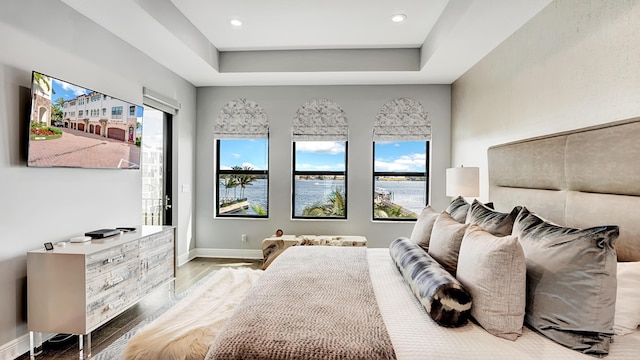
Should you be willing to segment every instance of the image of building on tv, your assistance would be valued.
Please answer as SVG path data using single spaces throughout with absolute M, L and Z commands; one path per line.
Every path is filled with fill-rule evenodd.
M 34 71 L 33 75 L 28 162 L 28 166 L 54 167 L 123 168 L 139 168 L 140 158 L 141 124 L 143 107 L 39 73 Z

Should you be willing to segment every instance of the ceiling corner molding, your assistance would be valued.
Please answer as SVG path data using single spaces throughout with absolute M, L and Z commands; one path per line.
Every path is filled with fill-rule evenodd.
M 416 48 L 391 48 L 387 49 L 337 49 L 315 50 L 283 50 L 261 51 L 236 51 L 220 52 L 220 73 L 279 72 L 307 72 L 390 71 L 419 71 L 420 63 L 420 50 Z
M 420 49 L 420 70 L 424 67 L 428 61 L 440 46 L 439 45 L 444 41 L 446 41 L 447 36 L 460 20 L 472 4 L 473 0 L 457 0 L 455 1 L 450 1 L 444 9 L 442 14 L 423 43 Z

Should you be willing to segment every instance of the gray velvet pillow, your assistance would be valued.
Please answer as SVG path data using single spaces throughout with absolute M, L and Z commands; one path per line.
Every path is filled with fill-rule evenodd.
M 458 196 L 451 202 L 445 211 L 451 215 L 455 219 L 460 223 L 465 223 L 470 208 L 470 204 L 462 197 Z M 484 205 L 492 209 L 494 207 L 492 202 L 488 202 Z
M 419 216 L 413 228 L 410 238 L 411 241 L 421 247 L 424 251 L 428 251 L 433 226 L 436 220 L 440 213 L 433 210 L 430 206 L 426 206 L 422 211 Z
M 458 196 L 451 202 L 445 211 L 451 215 L 454 219 L 460 223 L 464 223 L 469 209 L 470 205 L 462 196 Z
M 389 251 L 391 256 L 399 270 L 419 301 L 433 320 L 441 325 L 451 327 L 460 326 L 466 323 L 472 304 L 472 300 L 469 294 L 458 281 L 437 262 L 419 247 L 406 238 L 398 238 L 390 244 Z
M 462 224 L 457 221 L 447 212 L 442 212 L 435 221 L 432 232 L 428 251 L 429 255 L 437 261 L 448 271 L 455 276 L 457 265 L 460 246 L 465 232 L 469 224 Z
M 513 225 L 516 218 L 522 207 L 518 206 L 514 207 L 510 213 L 504 213 L 498 212 L 481 203 L 477 200 L 474 200 L 470 207 L 466 221 L 466 223 L 474 223 L 479 225 L 483 230 L 487 231 L 496 236 L 506 236 L 512 234 Z
M 619 234 L 618 226 L 601 226 L 583 229 L 566 228 L 549 222 L 523 208 L 514 224 L 513 233 L 518 236 L 525 255 L 527 267 L 527 302 L 525 322 L 535 330 L 563 345 L 580 352 L 593 355 L 607 355 L 613 331 L 616 297 L 616 270 L 617 262 L 614 244 Z
M 466 231 L 460 248 L 458 261 L 456 278 L 460 281 L 473 299 L 471 314 L 482 327 L 490 333 L 496 336 L 515 341 L 522 333 L 525 312 L 526 298 L 526 267 L 524 254 L 516 236 L 509 236 L 499 237 L 485 231 L 475 224 L 471 224 Z

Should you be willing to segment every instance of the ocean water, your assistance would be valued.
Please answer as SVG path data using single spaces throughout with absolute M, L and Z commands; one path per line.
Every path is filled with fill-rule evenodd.
M 391 201 L 402 206 L 407 209 L 419 214 L 426 203 L 426 190 L 424 181 L 375 181 L 375 188 L 384 188 L 391 193 Z M 296 203 L 295 214 L 300 216 L 305 207 L 315 204 L 318 200 L 325 199 L 338 188 L 344 191 L 344 181 L 340 180 L 296 180 Z M 251 204 L 257 204 L 267 209 L 267 180 L 256 180 L 250 185 L 246 187 L 244 195 Z M 240 189 L 238 186 L 235 190 L 234 196 L 234 189 L 230 189 L 228 193 L 229 197 L 240 197 Z M 221 197 L 225 196 L 226 189 L 223 187 L 219 187 Z M 246 214 L 256 214 L 250 207 Z

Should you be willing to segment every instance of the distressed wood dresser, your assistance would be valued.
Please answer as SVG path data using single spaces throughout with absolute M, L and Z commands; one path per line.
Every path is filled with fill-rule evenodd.
M 38 249 L 27 253 L 27 321 L 30 334 L 31 358 L 38 354 L 42 342 L 42 333 L 59 333 L 79 335 L 80 358 L 89 358 L 91 354 L 91 332 L 138 302 L 146 295 L 174 280 L 176 268 L 176 253 L 174 226 L 142 226 L 134 231 L 102 239 L 94 239 L 85 243 L 66 243 L 65 246 L 56 245 L 53 250 Z

